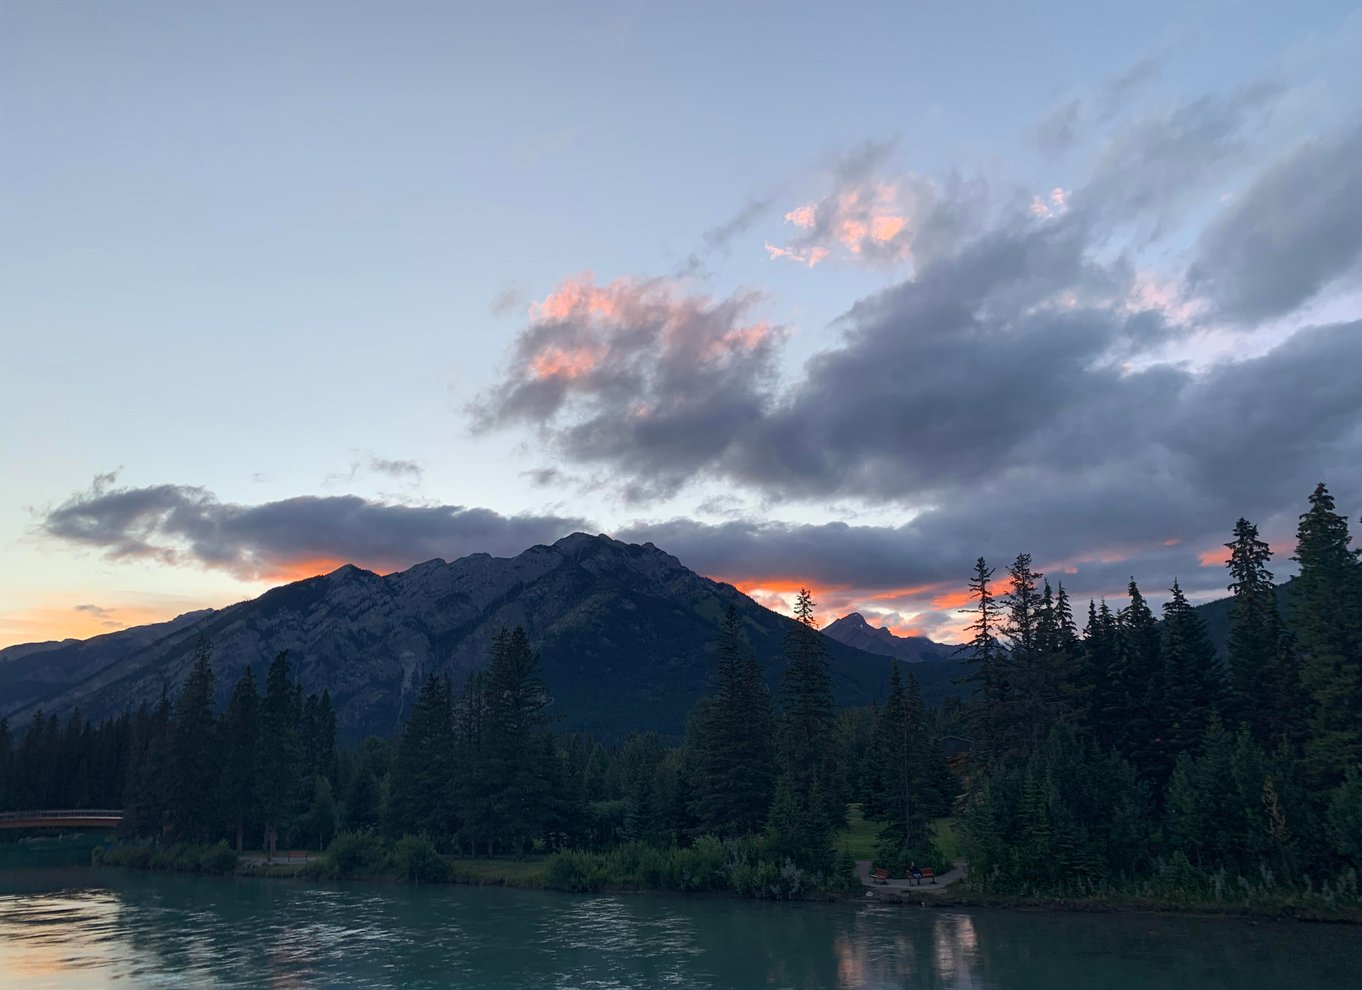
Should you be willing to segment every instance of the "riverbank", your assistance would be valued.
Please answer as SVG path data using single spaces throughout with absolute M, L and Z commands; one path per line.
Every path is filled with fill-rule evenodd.
M 1091 896 L 1019 895 L 979 891 L 964 880 L 936 887 L 873 883 L 861 866 L 853 882 L 840 886 L 791 883 L 788 877 L 767 888 L 744 888 L 732 882 L 721 860 L 712 860 L 704 871 L 688 860 L 627 857 L 608 865 L 603 857 L 574 853 L 511 859 L 469 859 L 440 855 L 417 840 L 399 850 L 378 845 L 332 858 L 327 854 L 312 854 L 310 859 L 264 863 L 257 857 L 224 856 L 225 847 L 172 848 L 109 847 L 96 850 L 95 865 L 120 866 L 150 871 L 229 875 L 265 879 L 325 879 L 390 884 L 453 884 L 578 893 L 625 894 L 701 894 L 739 899 L 824 901 L 843 900 L 939 909 L 992 909 L 1022 912 L 1066 912 L 1084 914 L 1146 914 L 1286 920 L 1362 925 L 1362 907 L 1354 905 L 1351 890 L 1329 889 L 1278 893 L 1260 889 L 1236 898 L 1209 898 L 1186 892 L 1156 896 L 1108 892 Z M 752 884 L 752 874 L 738 882 Z

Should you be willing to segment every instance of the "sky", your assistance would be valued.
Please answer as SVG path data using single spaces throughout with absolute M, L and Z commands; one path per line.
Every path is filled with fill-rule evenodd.
M 654 544 L 778 609 L 808 585 L 827 620 L 854 608 L 898 632 L 958 639 L 965 582 L 980 555 L 1002 572 L 1022 552 L 1075 599 L 1121 598 L 1131 577 L 1157 602 L 1175 578 L 1198 601 L 1225 595 L 1224 545 L 1240 515 L 1256 523 L 1288 575 L 1296 518 L 1319 480 L 1354 519 L 1362 510 L 1362 12 L 1348 3 L 578 3 L 0 3 L 0 645 L 102 633 L 240 599 L 349 561 L 382 572 L 480 551 L 506 556 L 580 530 Z

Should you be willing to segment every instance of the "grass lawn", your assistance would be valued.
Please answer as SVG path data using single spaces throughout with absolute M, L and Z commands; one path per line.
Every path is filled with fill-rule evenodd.
M 861 804 L 849 804 L 847 816 L 847 827 L 838 833 L 834 841 L 835 850 L 839 853 L 847 853 L 857 860 L 873 859 L 879 838 L 881 823 L 865 820 Z M 961 858 L 955 820 L 951 818 L 940 818 L 933 821 L 936 841 L 947 863 Z
M 834 843 L 837 853 L 847 853 L 855 860 L 873 859 L 879 836 L 880 824 L 864 818 L 861 805 L 857 803 L 848 805 L 847 827 L 838 834 Z
M 953 862 L 962 858 L 956 820 L 952 818 L 942 818 L 934 820 L 935 836 L 937 845 L 947 862 Z
M 513 859 L 465 859 L 448 857 L 454 880 L 462 883 L 492 885 L 501 884 L 522 887 L 533 887 L 542 886 L 546 861 L 544 857 L 535 857 L 521 860 Z

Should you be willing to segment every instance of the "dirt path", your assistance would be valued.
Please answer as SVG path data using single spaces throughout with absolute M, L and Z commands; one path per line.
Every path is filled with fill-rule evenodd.
M 940 893 L 955 882 L 963 878 L 967 872 L 967 864 L 963 861 L 955 861 L 951 869 L 937 876 L 934 883 L 925 880 L 919 885 L 907 879 L 890 879 L 884 883 L 877 883 L 871 879 L 871 870 L 872 864 L 870 860 L 859 860 L 856 864 L 857 874 L 863 885 L 873 890 L 912 891 L 913 893 L 934 894 Z

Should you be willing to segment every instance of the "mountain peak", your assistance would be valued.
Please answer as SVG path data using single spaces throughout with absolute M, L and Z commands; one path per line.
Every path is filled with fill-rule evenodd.
M 912 662 L 928 660 L 933 661 L 947 658 L 950 652 L 925 637 L 913 636 L 897 636 L 889 628 L 873 626 L 860 612 L 849 612 L 823 629 L 824 634 L 837 641 L 866 652 Z

